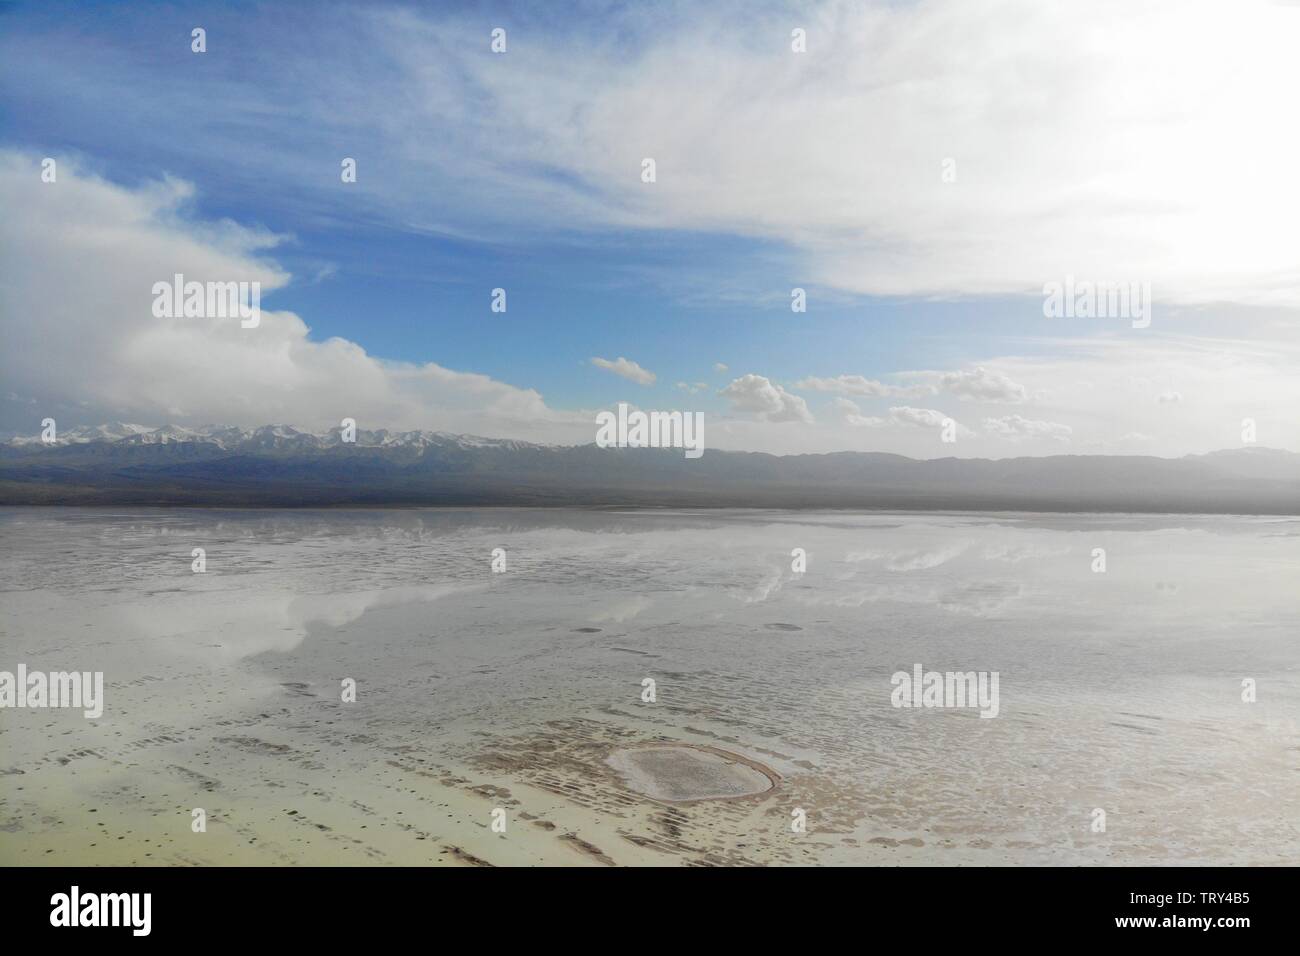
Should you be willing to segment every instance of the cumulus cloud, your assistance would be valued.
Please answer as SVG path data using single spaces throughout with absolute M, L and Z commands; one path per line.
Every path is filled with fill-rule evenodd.
M 940 427 L 948 417 L 939 411 L 931 409 L 925 409 L 903 406 L 890 408 L 890 416 L 896 423 L 926 427 Z
M 4 411 L 12 430 L 29 430 L 46 413 L 67 424 L 123 419 L 149 423 L 254 425 L 280 421 L 314 429 L 336 426 L 343 417 L 354 417 L 362 427 L 424 428 L 530 437 L 544 431 L 554 439 L 590 440 L 589 415 L 550 410 L 537 391 L 437 365 L 385 361 L 342 337 L 316 341 L 300 316 L 268 307 L 291 278 L 267 257 L 279 238 L 232 224 L 198 221 L 189 215 L 192 187 L 172 179 L 126 188 L 85 173 L 67 159 L 59 163 L 57 183 L 42 184 L 36 157 L 0 150 L 0 253 L 7 277 L 0 285 L 0 323 L 6 346 L 0 353 L 0 375 L 34 412 Z M 153 284 L 179 273 L 196 282 L 261 282 L 262 310 L 260 326 L 244 329 L 237 318 L 159 318 L 152 315 Z
M 787 422 L 794 421 L 810 423 L 814 420 L 805 400 L 799 396 L 788 392 L 781 386 L 773 383 L 765 377 L 750 373 L 736 379 L 718 393 L 730 400 L 733 411 L 753 413 L 767 422 Z
M 621 356 L 612 361 L 598 356 L 591 359 L 592 364 L 641 385 L 651 385 L 656 381 L 657 375 L 643 368 L 637 363 Z
M 1019 415 L 1011 415 L 1001 418 L 984 418 L 983 423 L 986 432 L 994 436 L 1011 441 L 1017 441 L 1044 438 L 1065 442 L 1070 440 L 1073 430 L 1067 425 L 1052 422 L 1027 419 Z
M 1293 410 L 1300 407 L 1300 379 L 1293 371 L 1300 366 L 1300 334 L 1287 321 L 1252 328 L 1249 336 L 1193 336 L 1170 333 L 1034 339 L 1033 354 L 983 356 L 979 364 L 1000 370 L 1035 396 L 1042 390 L 1051 393 L 1020 410 L 1024 417 L 1070 426 L 1072 444 L 1090 453 L 1131 453 L 1134 436 L 1141 436 L 1143 452 L 1168 457 L 1238 446 L 1241 420 L 1250 416 L 1260 424 L 1260 443 L 1300 451 L 1300 428 Z M 1215 395 L 1213 407 L 1198 415 L 1171 414 L 1197 395 Z M 986 432 L 979 454 L 998 455 L 1005 438 Z M 1183 404 L 1158 403 L 1157 396 L 1177 386 Z M 1021 443 L 1025 453 L 1047 451 L 1058 442 Z M 971 453 L 970 443 L 960 449 Z
M 840 414 L 843 421 L 850 426 L 859 427 L 882 427 L 889 424 L 888 420 L 878 417 L 864 415 L 857 403 L 845 398 L 840 397 L 833 400 L 832 405 Z
M 148 425 L 261 424 L 278 421 L 324 430 L 351 416 L 363 427 L 424 428 L 579 444 L 593 440 L 590 411 L 555 409 L 533 388 L 438 364 L 388 361 L 343 338 L 315 339 L 303 317 L 275 307 L 278 294 L 293 280 L 273 259 L 279 238 L 265 231 L 193 218 L 193 188 L 172 178 L 125 187 L 101 180 L 61 160 L 57 184 L 41 184 L 38 157 L 0 150 L 0 257 L 5 279 L 0 285 L 0 395 L 0 430 L 33 434 L 47 414 L 63 428 L 122 419 Z M 711 425 L 711 446 L 785 453 L 871 448 L 916 456 L 1046 453 L 1066 439 L 1091 452 L 1141 451 L 1172 456 L 1238 446 L 1242 419 L 1256 420 L 1260 445 L 1300 450 L 1294 409 L 1300 407 L 1300 341 L 1292 325 L 1280 320 L 1249 338 L 1189 337 L 1149 330 L 1145 334 L 1034 340 L 1030 354 L 984 353 L 972 366 L 996 371 L 1037 397 L 1022 420 L 993 418 L 998 423 L 953 445 L 936 446 L 932 430 L 944 413 L 901 403 L 887 412 L 838 394 L 832 415 L 808 428 L 773 427 L 773 422 L 813 422 L 805 400 L 758 375 L 737 379 L 722 394 L 752 416 Z M 154 318 L 151 313 L 152 285 L 178 272 L 195 281 L 261 281 L 263 316 L 259 329 L 240 329 L 238 321 Z M 1215 395 L 1207 414 L 1175 415 L 1155 398 L 1176 384 L 1182 396 Z
M 795 383 L 794 387 L 803 389 L 867 397 L 890 397 L 913 398 L 935 394 L 936 389 L 929 385 L 895 386 L 868 379 L 860 375 L 841 375 L 833 378 L 809 377 Z
M 938 381 L 942 388 L 963 400 L 996 403 L 1022 403 L 1028 400 L 1026 387 L 1015 382 L 1003 373 L 989 370 L 981 365 L 971 370 L 938 373 Z

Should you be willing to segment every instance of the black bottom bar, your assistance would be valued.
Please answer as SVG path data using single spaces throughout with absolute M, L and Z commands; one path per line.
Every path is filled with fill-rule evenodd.
M 861 941 L 902 939 L 939 945 L 1129 937 L 1146 941 L 1233 943 L 1291 934 L 1294 869 L 1164 868 L 1067 869 L 793 869 L 737 872 L 660 870 L 597 872 L 587 869 L 494 873 L 479 869 L 104 869 L 8 869 L 4 896 L 7 939 L 68 936 L 191 942 L 338 943 L 344 937 L 394 941 L 435 930 L 446 944 L 455 929 L 482 932 L 481 943 L 499 942 L 502 929 L 532 933 L 533 944 L 555 943 L 567 924 L 575 939 L 617 939 L 601 930 L 662 947 L 671 943 L 671 925 L 712 923 L 731 938 L 788 930 L 848 932 Z M 148 894 L 148 935 L 135 935 L 145 924 L 144 896 L 103 898 L 102 894 Z M 77 923 L 117 921 L 118 926 L 71 926 L 75 886 Z M 701 925 L 688 935 L 709 933 Z

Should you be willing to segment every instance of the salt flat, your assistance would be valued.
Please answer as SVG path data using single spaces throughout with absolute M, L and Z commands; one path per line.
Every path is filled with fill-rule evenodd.
M 1300 863 L 1297 753 L 1300 520 L 1276 518 L 724 511 L 703 513 L 492 510 L 244 511 L 49 509 L 0 510 L 0 669 L 104 671 L 104 716 L 92 721 L 73 710 L 0 710 L 0 863 L 317 864 Z M 756 793 L 645 792 L 618 755 L 686 745 L 736 755 L 772 771 L 776 783 Z M 971 710 L 892 707 L 890 675 L 918 664 L 944 671 L 998 671 L 1001 700 L 996 720 Z M 191 571 L 192 548 L 205 548 L 207 572 Z M 505 548 L 507 571 L 492 573 L 492 549 Z M 791 571 L 793 548 L 807 552 L 807 572 Z M 807 832 L 792 832 L 792 809 L 806 811 Z M 1106 549 L 1107 572 L 1092 572 L 1094 548 Z M 206 833 L 192 831 L 193 809 L 206 811 Z M 1257 701 L 1242 702 L 1245 678 L 1255 681 Z M 345 680 L 355 681 L 356 702 L 342 700 Z M 1106 831 L 1092 829 L 1097 808 L 1106 810 Z

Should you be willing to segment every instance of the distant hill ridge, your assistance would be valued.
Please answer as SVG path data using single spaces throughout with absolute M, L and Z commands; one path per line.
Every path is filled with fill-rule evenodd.
M 998 459 L 915 459 L 874 451 L 780 456 L 708 449 L 702 458 L 687 461 L 679 449 L 625 449 L 554 445 L 427 431 L 356 430 L 356 442 L 343 442 L 340 428 L 317 434 L 285 425 L 148 428 L 122 422 L 62 431 L 52 446 L 33 435 L 0 443 L 0 504 L 253 506 L 520 505 L 723 507 L 1160 512 L 1300 514 L 1300 454 L 1255 446 L 1172 459 L 1137 456 L 1059 456 Z

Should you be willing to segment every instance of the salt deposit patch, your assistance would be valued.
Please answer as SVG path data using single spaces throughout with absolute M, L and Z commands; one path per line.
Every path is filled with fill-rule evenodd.
M 748 758 L 712 748 L 670 744 L 622 749 L 614 752 L 605 762 L 620 773 L 629 788 L 657 800 L 677 802 L 712 799 L 733 799 L 766 792 L 774 787 L 778 777 L 775 772 Z

